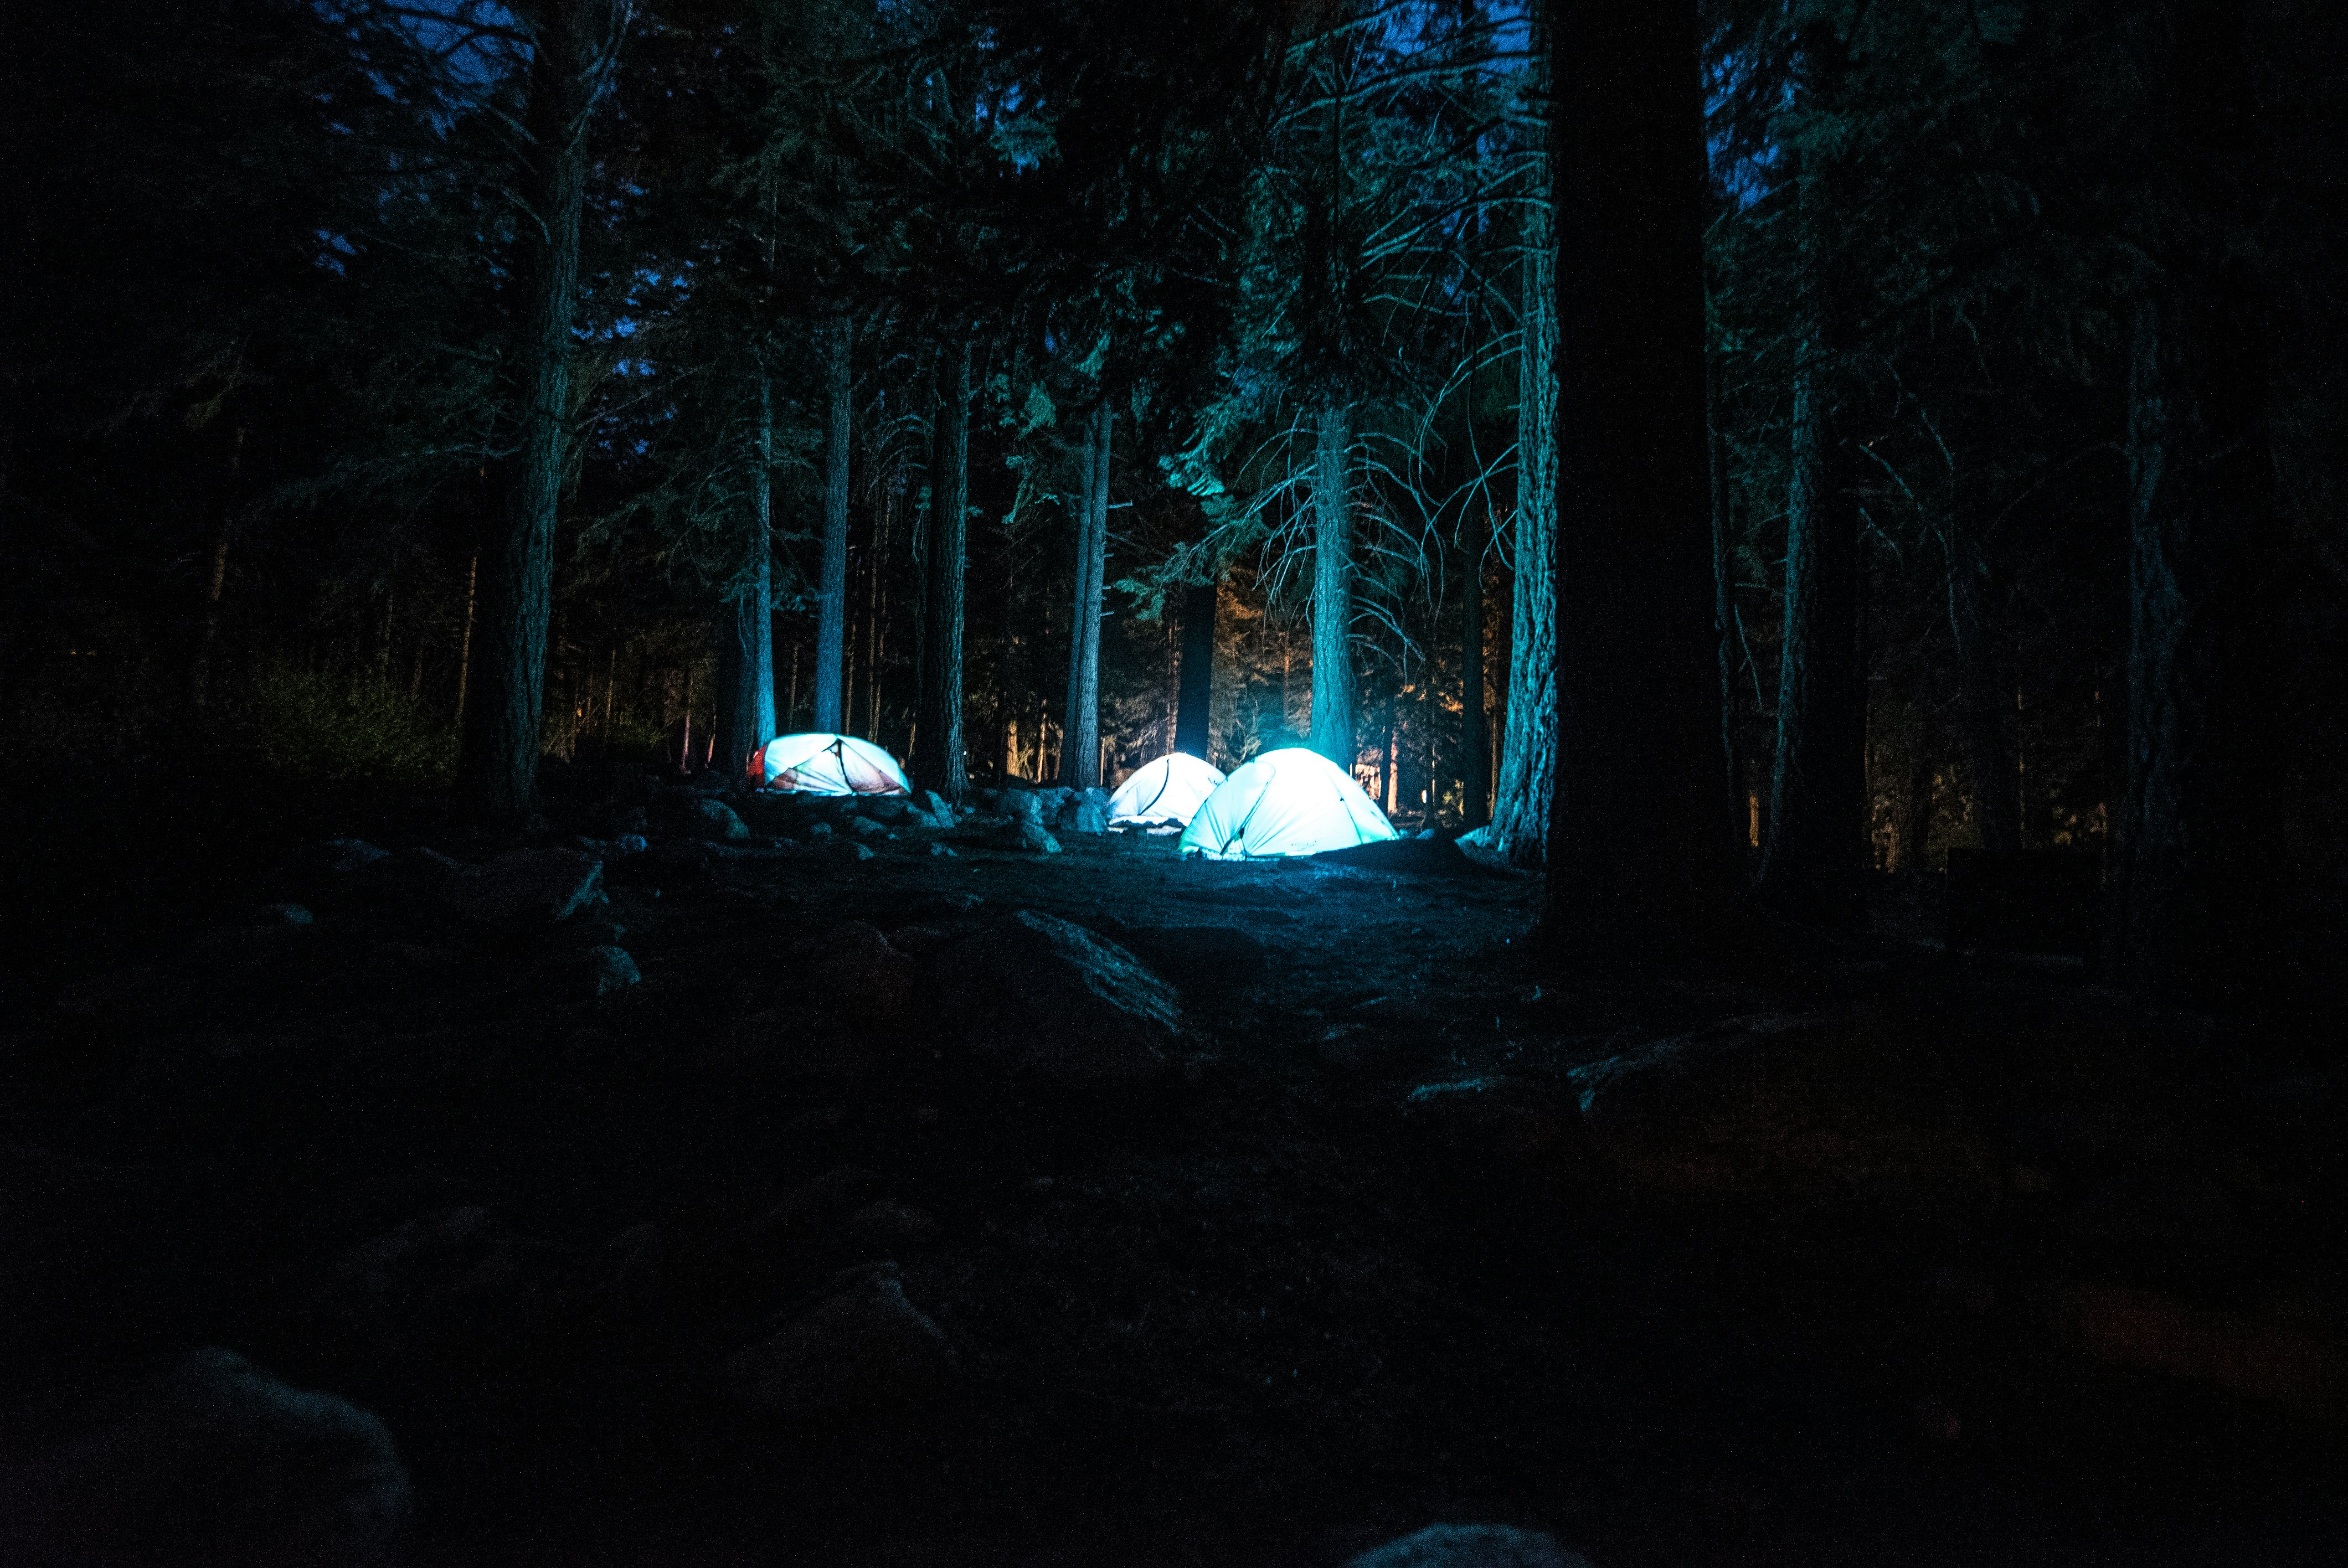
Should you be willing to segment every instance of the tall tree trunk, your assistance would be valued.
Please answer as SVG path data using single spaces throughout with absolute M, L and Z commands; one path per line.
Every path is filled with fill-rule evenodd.
M 828 325 L 826 333 L 829 414 L 826 455 L 826 504 L 819 569 L 813 730 L 836 733 L 845 729 L 843 677 L 845 654 L 851 398 L 850 366 L 851 334 L 849 320 L 843 315 Z
M 1720 428 L 1716 365 L 1707 352 L 1707 446 L 1714 597 L 1713 637 L 1720 685 L 1721 750 L 1731 815 L 1731 838 L 1740 846 L 1747 845 L 1750 825 L 1737 733 L 1735 641 L 1734 562 L 1729 545 L 1734 518 L 1725 437 Z
M 531 218 L 519 224 L 517 451 L 510 462 L 499 522 L 485 555 L 476 686 L 460 746 L 456 794 L 460 809 L 476 822 L 517 825 L 530 810 L 541 742 L 554 534 L 565 467 L 572 334 L 586 169 L 586 136 L 595 99 L 590 16 L 609 13 L 608 0 L 550 0 L 536 10 L 524 124 L 530 141 L 522 183 Z
M 1312 706 L 1308 745 L 1350 774 L 1354 761 L 1354 696 L 1352 664 L 1353 569 L 1349 483 L 1350 406 L 1330 405 L 1317 415 L 1315 471 L 1312 499 L 1314 511 L 1314 572 L 1312 605 L 1313 625 Z
M 2279 768 L 2276 679 L 2264 628 L 2261 579 L 2281 554 L 2272 517 L 2266 354 L 2260 313 L 2249 282 L 2226 271 L 2164 281 L 2136 303 L 2131 324 L 2129 452 L 2131 543 L 2127 791 L 2113 848 L 2106 958 L 2116 979 L 2156 996 L 2215 997 L 2255 981 L 2262 957 L 2271 966 L 2276 856 L 2262 780 Z
M 1519 867 L 1539 866 L 1545 859 L 1557 764 L 1557 604 L 1553 574 L 1559 497 L 1556 437 L 1556 248 L 1545 176 L 1536 202 L 1529 208 L 1522 259 L 1519 376 L 1518 502 L 1512 538 L 1513 578 L 1508 692 L 1490 842 L 1494 850 Z
M 1489 756 L 1486 700 L 1483 564 L 1488 531 L 1478 510 L 1471 507 L 1469 518 L 1463 522 L 1464 549 L 1461 680 L 1462 687 L 1463 826 L 1473 830 L 1489 820 Z
M 1768 827 L 1755 880 L 1757 894 L 1784 911 L 1835 923 L 1856 919 L 1860 910 L 1866 844 L 1864 727 L 1865 681 L 1859 644 L 1859 508 L 1838 449 L 1820 334 L 1811 333 L 1794 386 L 1781 658 L 1775 760 L 1769 785 Z
M 469 565 L 466 606 L 458 660 L 458 687 L 455 703 L 454 727 L 460 736 L 464 733 L 478 599 L 480 555 L 477 549 Z
M 2003 852 L 2022 848 L 2020 781 L 2011 731 L 2012 683 L 2002 678 L 1992 606 L 1995 600 L 1989 568 L 1962 521 L 1952 519 L 1944 540 L 1949 620 L 1955 647 L 1956 727 L 1972 817 L 1984 849 Z
M 1217 616 L 1220 598 L 1220 583 L 1213 581 L 1189 586 L 1183 601 L 1180 675 L 1174 750 L 1205 760 L 1211 761 L 1211 703 Z
M 1718 759 L 1719 693 L 1707 624 L 1711 605 L 1705 459 L 1704 273 L 1699 208 L 1704 169 L 1695 15 L 1693 0 L 1652 7 L 1561 0 L 1553 8 L 1552 164 L 1557 231 L 1575 241 L 1560 250 L 1558 618 L 1575 641 L 1558 659 L 1559 739 L 1545 932 L 1560 955 L 1645 957 L 1677 952 L 1726 915 L 1736 878 Z
M 926 552 L 928 568 L 927 625 L 922 641 L 923 676 L 913 747 L 914 772 L 921 784 L 958 805 L 967 799 L 968 784 L 963 751 L 963 644 L 965 587 L 968 436 L 972 393 L 972 345 L 966 339 L 960 350 L 951 388 L 943 403 L 932 482 L 933 507 Z
M 189 692 L 191 707 L 201 712 L 206 703 L 209 669 L 219 630 L 226 566 L 230 548 L 232 522 L 224 505 L 215 533 L 205 610 L 198 644 L 190 664 Z M 241 455 L 247 432 L 242 427 L 235 429 L 229 467 L 232 483 L 241 468 Z
M 773 617 L 771 528 L 772 382 L 763 374 L 757 379 L 757 451 L 746 550 L 747 557 L 744 585 L 724 608 L 719 620 L 719 702 L 716 719 L 715 754 L 736 777 L 745 775 L 754 757 L 776 733 L 776 690 L 772 637 Z
M 1076 565 L 1071 631 L 1071 657 L 1064 748 L 1064 784 L 1081 790 L 1100 784 L 1098 713 L 1099 638 L 1105 577 L 1106 535 L 1113 413 L 1106 400 L 1086 417 L 1082 450 Z
M 1834 923 L 1854 921 L 1861 912 L 1866 863 L 1865 677 L 1859 639 L 1859 508 L 1849 469 L 1848 432 L 1837 428 L 1847 325 L 1839 269 L 1828 252 L 1828 168 L 1821 152 L 1799 159 L 1795 220 L 1799 251 L 1797 359 L 1791 418 L 1779 689 L 1766 834 L 1754 879 L 1757 895 L 1784 912 Z M 1809 27 L 1801 35 L 1799 108 L 1806 114 L 1831 110 L 1843 65 L 1840 46 L 1825 28 Z

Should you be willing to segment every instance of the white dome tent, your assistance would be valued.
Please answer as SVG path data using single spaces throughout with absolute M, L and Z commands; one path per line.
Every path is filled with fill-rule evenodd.
M 1263 753 L 1231 774 L 1198 811 L 1179 839 L 1179 853 L 1224 860 L 1302 856 L 1400 837 L 1378 806 L 1346 772 L 1316 753 L 1298 746 Z
M 898 764 L 883 748 L 854 737 L 819 733 L 778 736 L 751 758 L 749 773 L 759 788 L 829 796 L 911 794 L 911 786 Z
M 1122 783 L 1111 796 L 1107 815 L 1112 823 L 1150 825 L 1186 825 L 1227 775 L 1194 755 L 1177 752 L 1148 763 Z

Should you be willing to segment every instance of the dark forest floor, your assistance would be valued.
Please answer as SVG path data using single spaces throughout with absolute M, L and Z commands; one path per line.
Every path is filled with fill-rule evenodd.
M 1787 930 L 1734 969 L 1639 976 L 1545 967 L 1524 950 L 1541 886 L 1428 854 L 1380 866 L 1180 864 L 1168 838 L 1068 836 L 1045 857 L 925 830 L 819 838 L 745 812 L 805 846 L 704 845 L 673 831 L 606 866 L 609 904 L 535 936 L 482 936 L 405 884 L 352 896 L 317 871 L 311 926 L 249 925 L 266 861 L 222 873 L 210 922 L 26 1003 L 0 1040 L 0 1456 L 19 1529 L 114 1531 L 116 1561 L 160 1561 L 180 1499 L 149 1518 L 67 1524 L 58 1456 L 139 1412 L 151 1379 L 194 1346 L 225 1345 L 295 1386 L 331 1390 L 381 1416 L 415 1480 L 409 1558 L 426 1563 L 1326 1564 L 1437 1518 L 1543 1528 L 1598 1564 L 2335 1563 L 2348 1534 L 2342 1079 L 2307 1029 L 2143 1011 L 2054 965 L 1957 963 L 1917 938 L 1921 888 L 1884 886 L 1878 929 L 1828 939 Z M 1087 1090 L 973 1059 L 939 956 L 1021 908 L 1060 917 L 1128 947 L 1180 990 L 1184 1032 L 1163 1076 Z M 886 1260 L 952 1355 L 892 1354 L 837 1403 L 747 1409 L 728 1361 L 840 1294 L 843 1271 Z M 1694 1032 L 1737 1058 L 1735 1104 L 1686 1100 L 1672 1073 L 1615 1122 L 1583 1122 L 1573 1070 Z M 625 948 L 643 979 L 599 998 L 580 956 L 596 938 Z M 481 859 L 498 847 L 382 824 L 385 840 Z M 889 934 L 886 949 L 841 946 L 850 921 Z M 1859 1061 L 1843 1081 L 1773 1063 Z

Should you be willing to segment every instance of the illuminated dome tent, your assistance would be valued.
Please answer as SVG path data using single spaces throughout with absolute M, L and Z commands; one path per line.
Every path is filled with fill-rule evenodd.
M 903 795 L 911 794 L 910 784 L 896 761 L 882 748 L 855 737 L 812 733 L 778 737 L 752 760 L 752 778 L 764 788 L 819 795 Z
M 1110 797 L 1107 815 L 1111 823 L 1187 825 L 1227 775 L 1208 763 L 1186 753 L 1173 753 L 1147 764 L 1126 780 Z
M 1201 806 L 1179 839 L 1179 853 L 1225 860 L 1306 856 L 1400 837 L 1381 810 L 1346 772 L 1312 750 L 1291 746 L 1260 755 L 1232 773 Z

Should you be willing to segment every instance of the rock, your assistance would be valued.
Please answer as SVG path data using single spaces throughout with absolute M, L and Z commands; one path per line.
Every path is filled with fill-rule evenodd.
M 870 860 L 876 857 L 876 852 L 867 844 L 857 842 L 849 845 L 854 859 L 860 861 Z
M 858 815 L 850 820 L 849 832 L 857 838 L 874 839 L 886 839 L 893 836 L 881 821 L 869 815 Z
M 1436 1524 L 1351 1558 L 1345 1568 L 1591 1568 L 1586 1559 L 1562 1550 L 1550 1535 L 1505 1526 Z
M 820 841 L 832 835 L 835 830 L 830 824 L 819 821 L 809 824 L 805 831 L 808 838 Z
M 848 1217 L 839 1234 L 842 1245 L 866 1255 L 892 1254 L 921 1246 L 932 1237 L 937 1227 L 934 1220 L 928 1213 L 891 1200 L 881 1200 L 861 1207 Z
M 1044 816 L 1045 800 L 1040 793 L 1029 790 L 1014 789 L 1003 792 L 1002 805 L 1005 813 L 1016 823 L 1034 821 L 1040 826 Z
M 1013 846 L 1027 852 L 1046 855 L 1061 853 L 1061 846 L 1052 834 L 1044 828 L 1038 819 L 1022 817 L 1014 819 L 1012 838 L 1015 841 Z
M 321 1325 L 378 1366 L 402 1365 L 412 1375 L 415 1363 L 455 1357 L 474 1365 L 494 1358 L 505 1339 L 523 1288 L 518 1245 L 482 1207 L 464 1206 L 410 1220 L 346 1253 L 312 1305 Z
M 1726 1201 L 1779 1207 L 1855 1201 L 1907 1213 L 1973 1214 L 1996 1202 L 2000 1167 L 1932 1061 L 1879 1023 L 1859 1014 L 1738 1018 L 1576 1070 L 1569 1075 L 1598 1154 L 1636 1193 L 1661 1200 Z
M 880 1188 L 880 1178 L 867 1168 L 840 1164 L 802 1184 L 767 1208 L 743 1231 L 741 1241 L 760 1248 L 798 1245 L 870 1197 Z
M 908 1022 L 916 969 L 911 958 L 893 948 L 879 929 L 862 921 L 848 921 L 794 948 L 790 955 L 799 969 L 798 987 L 809 1003 L 866 1027 L 891 1030 Z M 804 1004 L 793 1004 L 804 1015 Z
M 892 824 L 904 820 L 914 814 L 915 809 L 907 798 L 896 796 L 875 796 L 862 802 L 860 815 L 871 819 L 877 824 Z
M 588 947 L 564 968 L 565 977 L 573 980 L 583 993 L 601 999 L 640 984 L 641 973 L 629 952 L 614 944 Z
M 928 853 L 933 857 L 955 857 L 957 853 L 953 848 L 941 842 L 932 841 L 928 846 Z
M 1182 926 L 1177 927 L 1124 927 L 1107 933 L 1177 985 L 1208 981 L 1219 988 L 1243 985 L 1261 977 L 1268 964 L 1269 951 L 1262 940 L 1240 927 L 1221 926 Z
M 557 924 L 589 906 L 601 893 L 602 862 L 572 849 L 545 848 L 511 851 L 451 879 L 442 893 L 442 905 L 458 917 L 478 925 L 510 932 L 527 932 Z
M 1086 835 L 1105 835 L 1108 828 L 1106 812 L 1100 804 L 1088 798 L 1080 796 L 1071 800 L 1061 808 L 1055 819 L 1055 825 L 1060 832 Z
M 2334 1426 L 2348 1422 L 2348 1343 L 2305 1325 L 2281 1318 L 2188 1303 L 2144 1290 L 2087 1283 L 2062 1291 L 2048 1306 L 2050 1323 L 2067 1344 L 2099 1363 L 2173 1377 L 2281 1408 L 2308 1419 Z
M 314 917 L 311 911 L 300 904 L 291 903 L 278 903 L 262 906 L 256 912 L 256 924 L 265 926 L 306 927 L 314 924 Z
M 942 1019 L 959 1022 L 976 1055 L 999 1070 L 1071 1086 L 1125 1087 L 1153 1081 L 1166 1074 L 1182 1020 L 1175 989 L 1126 950 L 1072 923 L 1033 911 L 1020 911 L 955 943 L 939 955 L 934 969 Z
M 694 830 L 699 836 L 728 842 L 746 840 L 751 836 L 750 829 L 732 808 L 721 800 L 709 796 L 702 796 L 690 802 L 690 818 Z
M 768 1337 L 737 1351 L 723 1368 L 729 1391 L 739 1403 L 762 1416 L 788 1419 L 850 1417 L 864 1419 L 904 1412 L 935 1401 L 955 1372 L 956 1357 L 940 1327 L 906 1298 L 897 1266 L 884 1263 L 845 1272 L 834 1278 L 821 1300 Z
M 353 839 L 333 839 L 309 845 L 291 852 L 277 862 L 271 874 L 271 882 L 294 898 L 314 906 L 332 906 L 340 895 L 348 896 L 345 882 L 350 874 L 386 857 L 387 852 L 367 842 Z
M 2236 1237 L 2237 1228 L 2234 1208 L 2216 1184 L 2189 1171 L 2174 1168 L 2151 1168 L 2123 1171 L 2070 1212 L 2065 1227 L 2083 1239 L 2118 1244 L 2138 1243 L 2170 1248 L 2200 1249 L 2221 1247 Z
M 411 1508 L 410 1482 L 382 1421 L 335 1395 L 291 1387 L 224 1348 L 193 1351 L 173 1372 L 132 1394 L 117 1421 L 40 1468 L 24 1506 L 0 1507 L 11 1519 L 9 1561 L 32 1565 L 106 1563 L 235 1564 L 262 1568 L 387 1568 L 398 1559 Z
M 951 804 L 934 790 L 922 790 L 915 799 L 919 807 L 939 828 L 951 828 L 956 825 L 956 815 Z M 999 796 L 1004 793 L 998 791 L 990 793 Z
M 1503 1074 L 1419 1084 L 1406 1098 L 1403 1116 L 1438 1188 L 1460 1204 L 1465 1227 L 1489 1229 L 1492 1241 L 1556 1235 L 1572 1198 L 1591 1173 L 1590 1137 L 1570 1098 L 1563 1101 L 1539 1084 Z M 1356 1053 L 1374 1061 L 1373 1047 L 1347 1040 Z

